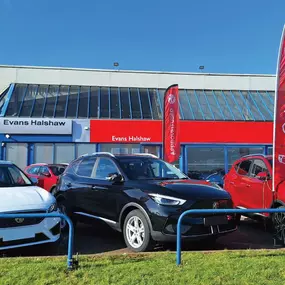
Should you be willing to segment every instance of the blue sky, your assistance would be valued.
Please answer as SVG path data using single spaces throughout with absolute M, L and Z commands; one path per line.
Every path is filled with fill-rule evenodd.
M 285 0 L 268 1 L 264 0 L 178 0 L 174 1 L 166 0 L 146 0 L 142 1 L 126 0 L 0 0 L 0 64 L 19 65 L 57 66 L 91 68 L 113 68 L 113 62 L 118 60 L 121 69 L 196 72 L 200 64 L 205 66 L 205 72 L 240 73 L 275 73 L 277 56 L 282 29 L 285 22 Z

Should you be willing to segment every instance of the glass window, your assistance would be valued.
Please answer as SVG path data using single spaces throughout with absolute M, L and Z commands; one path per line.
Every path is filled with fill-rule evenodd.
M 122 118 L 129 119 L 131 118 L 130 113 L 130 108 L 129 93 L 127 88 L 120 88 L 119 90 L 120 94 L 121 108 Z
M 244 160 L 246 161 L 242 161 L 239 165 L 238 170 L 237 168 L 237 173 L 240 175 L 245 176 L 249 174 L 249 172 L 251 165 L 252 161 L 250 160 Z
M 50 173 L 49 168 L 46 166 L 42 166 L 40 169 L 40 173 L 38 174 L 42 175 L 45 175 Z
M 229 108 L 229 104 L 227 100 L 226 99 L 225 95 L 220 91 L 213 91 L 213 93 L 214 93 L 219 105 L 222 112 L 223 113 L 226 120 L 234 120 L 234 118 L 232 112 Z
M 101 144 L 100 147 L 100 151 L 105 152 L 110 152 L 114 154 L 129 154 L 140 153 L 140 145 L 138 144 Z
M 139 93 L 142 109 L 143 118 L 146 119 L 152 119 L 151 111 L 150 109 L 151 107 L 149 103 L 149 99 L 147 91 L 147 89 L 139 89 Z
M 36 143 L 34 146 L 34 163 L 53 163 L 53 144 L 51 143 Z
M 6 148 L 6 158 L 7 160 L 12 162 L 18 166 L 19 168 L 24 169 L 27 165 L 28 145 L 25 143 L 7 143 Z
M 267 105 L 266 101 L 264 100 L 265 98 L 266 97 L 262 94 L 256 92 L 250 91 L 251 96 L 252 98 L 255 102 L 258 107 L 259 111 L 261 112 L 263 116 L 266 121 L 272 121 L 273 119 L 273 112 L 271 112 Z M 272 105 L 271 103 L 270 105 Z
M 261 97 L 263 101 L 266 106 L 264 107 L 268 109 L 271 115 L 271 119 L 269 120 L 273 120 L 274 108 L 274 92 L 265 92 L 262 91 L 258 92 Z
M 228 91 L 223 91 L 224 94 L 227 100 L 231 110 L 232 111 L 235 118 L 235 120 L 240 120 L 240 121 L 244 120 L 243 116 L 242 115 L 242 111 L 241 113 L 242 108 L 238 104 L 238 100 L 236 100 L 236 99 L 232 92 Z
M 4 165 L 0 166 L 0 186 L 5 187 L 26 186 L 30 186 L 31 184 L 31 182 L 25 174 L 19 169 L 15 166 L 13 165 L 9 166 L 5 166 Z
M 240 107 L 241 111 L 243 115 L 243 120 L 250 121 L 254 120 L 253 116 L 252 118 L 252 113 L 251 113 L 249 108 L 247 106 L 248 103 L 243 96 L 241 92 L 237 91 L 232 91 L 233 94 Z
M 193 115 L 193 111 L 191 107 L 190 102 L 188 100 L 187 95 L 185 90 L 179 90 L 179 98 L 182 110 L 184 115 L 184 119 L 187 120 L 192 120 L 194 119 Z
M 9 87 L 1 93 L 0 94 L 0 114 L 2 113 L 2 109 L 7 99 L 8 101 L 8 98 L 6 96 L 8 92 L 9 88 Z
M 215 119 L 213 117 L 207 101 L 207 99 L 203 91 L 201 91 L 197 90 L 196 93 L 198 99 L 204 115 L 205 120 L 211 120 Z
M 60 86 L 60 87 L 57 104 L 56 107 L 55 117 L 57 118 L 61 118 L 65 117 L 66 104 L 69 92 L 69 87 L 67 86 Z
M 181 179 L 187 177 L 182 173 L 177 168 L 166 162 L 161 160 L 145 157 L 133 157 L 135 158 L 129 157 L 131 158 L 119 158 L 119 163 L 122 168 L 130 180 L 140 180 L 155 179 L 159 180 L 170 179 Z
M 233 163 L 240 158 L 246 155 L 255 154 L 263 154 L 264 150 L 264 148 L 262 147 L 249 147 L 245 146 L 245 147 L 236 148 L 234 147 L 228 148 L 227 153 L 228 151 L 228 169 L 230 169 L 231 168 Z
M 120 112 L 119 99 L 118 88 L 110 88 L 110 92 L 111 108 L 111 118 L 120 118 Z
M 273 148 L 272 147 L 268 147 L 267 151 L 268 155 L 273 155 Z
M 160 157 L 160 151 L 161 147 L 156 145 L 147 145 L 143 146 L 143 153 L 149 153 L 154 155 L 158 157 Z
M 16 84 L 13 93 L 9 102 L 8 107 L 6 112 L 6 116 L 9 117 L 14 116 L 18 116 L 18 112 L 19 112 L 22 101 L 23 98 L 28 88 L 28 85 L 18 84 Z
M 197 96 L 196 98 L 195 94 L 193 90 L 187 90 L 187 93 L 189 101 L 191 105 L 192 109 L 194 113 L 194 116 L 196 120 L 203 120 L 203 114 L 202 114 L 200 106 L 198 105 Z
M 100 88 L 100 118 L 110 118 L 109 105 L 109 88 Z
M 224 152 L 224 148 L 221 147 L 217 148 L 205 147 L 201 148 L 197 147 L 187 147 L 187 160 L 188 171 L 187 173 L 190 178 L 195 179 L 206 180 L 210 176 L 214 174 L 218 176 L 221 180 L 225 173 L 224 167 L 225 163 Z
M 99 118 L 99 108 L 98 103 L 99 95 L 98 97 L 99 91 L 99 87 L 91 87 L 90 102 L 90 107 L 89 105 L 90 111 L 89 109 L 90 114 L 90 118 Z
M 250 93 L 249 95 L 249 92 L 245 91 L 240 92 L 242 93 L 244 100 L 245 98 L 246 104 L 250 110 L 253 117 L 254 116 L 255 121 L 256 120 L 261 120 L 259 121 L 263 120 L 262 116 L 260 112 L 256 107 L 255 105 L 252 97 Z
M 33 108 L 32 107 L 31 117 L 42 117 L 44 105 L 45 105 L 45 99 L 47 95 L 48 90 L 48 86 L 46 85 L 39 85 L 36 96 L 35 97 L 35 102 Z
M 41 166 L 33 166 L 35 167 L 30 167 L 27 171 L 27 173 L 34 175 L 37 175 L 39 171 L 40 167 Z
M 221 110 L 221 108 L 218 103 L 217 99 L 213 91 L 205 91 L 205 93 L 207 97 L 209 104 L 214 115 L 215 120 L 224 120 L 224 118 L 223 114 Z
M 76 156 L 79 157 L 85 154 L 91 154 L 95 152 L 96 150 L 96 144 L 86 143 L 77 143 L 76 146 Z
M 68 163 L 75 159 L 74 144 L 70 143 L 56 143 L 55 146 L 55 159 L 54 163 Z
M 156 90 L 154 89 L 148 89 L 148 91 L 150 99 L 152 110 L 153 115 L 153 119 L 158 120 L 158 119 L 162 119 L 162 112 L 160 104 L 158 95 Z
M 89 87 L 81 87 L 80 90 L 79 99 L 78 114 L 78 118 L 87 118 L 88 110 L 87 112 L 88 107 L 89 89 Z
M 87 158 L 83 158 L 79 163 L 79 164 L 76 163 L 75 165 L 77 169 L 76 170 L 76 174 L 80 176 L 87 177 L 91 178 L 94 168 L 96 160 L 96 157 L 85 157 Z
M 46 95 L 46 103 L 44 113 L 44 117 L 53 117 L 54 113 L 54 111 L 57 95 L 58 97 L 59 87 L 60 86 L 49 86 L 48 91 Z
M 250 176 L 255 177 L 261 172 L 267 172 L 268 174 L 268 170 L 264 162 L 260 159 L 255 159 L 252 168 L 250 172 Z
M 132 88 L 130 90 L 130 94 L 132 110 L 132 115 L 133 119 L 141 119 L 142 117 L 141 109 L 140 98 L 138 94 L 138 89 Z
M 32 108 L 34 100 L 37 94 L 38 86 L 39 85 L 29 85 L 28 89 L 25 95 L 24 99 L 19 115 L 21 117 L 29 117 L 31 113 Z
M 67 114 L 67 118 L 75 118 L 76 116 L 77 108 L 78 92 L 80 91 L 79 89 L 80 87 L 75 86 L 71 86 L 70 88 L 70 92 L 68 98 Z
M 119 173 L 119 171 L 117 167 L 113 161 L 107 158 L 100 158 L 99 161 L 96 171 L 95 179 L 106 180 L 108 180 L 108 177 L 110 177 L 110 175 L 115 173 Z

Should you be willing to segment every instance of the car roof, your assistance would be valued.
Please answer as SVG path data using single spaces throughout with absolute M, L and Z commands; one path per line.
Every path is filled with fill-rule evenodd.
M 89 156 L 99 156 L 104 157 L 121 158 L 142 158 L 140 157 L 149 158 L 157 158 L 158 160 L 158 157 L 150 153 L 144 153 L 126 154 L 114 154 L 107 152 L 94 152 L 96 153 L 88 154 L 84 154 L 80 157 Z
M 7 165 L 11 165 L 14 163 L 10 162 L 12 161 L 0 160 L 0 164 L 6 165 L 9 164 Z
M 52 164 L 44 163 L 35 163 L 30 165 L 27 167 L 36 166 L 67 166 L 67 164 L 63 163 L 53 163 L 55 164 L 51 163 Z

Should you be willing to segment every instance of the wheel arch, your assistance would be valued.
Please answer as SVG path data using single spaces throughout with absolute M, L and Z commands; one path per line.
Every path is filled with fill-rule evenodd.
M 276 208 L 281 206 L 285 206 L 285 203 L 283 201 L 279 200 L 274 200 L 272 203 L 271 208 Z
M 135 210 L 139 210 L 142 212 L 146 219 L 149 225 L 151 232 L 152 230 L 152 226 L 151 221 L 147 212 L 142 206 L 136 203 L 133 202 L 126 204 L 121 211 L 119 218 L 119 227 L 122 232 L 124 221 L 127 216 L 131 211 Z

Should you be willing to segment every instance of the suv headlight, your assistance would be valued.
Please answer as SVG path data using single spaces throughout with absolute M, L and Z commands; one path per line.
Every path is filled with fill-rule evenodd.
M 182 205 L 187 201 L 185 200 L 173 197 L 157 194 L 148 194 L 154 201 L 160 205 L 173 206 Z
M 49 213 L 53 212 L 57 210 L 57 205 L 58 204 L 54 203 L 52 204 L 51 204 L 47 211 L 47 213 Z

